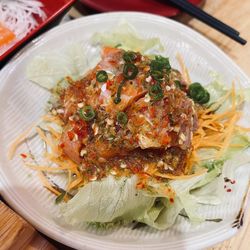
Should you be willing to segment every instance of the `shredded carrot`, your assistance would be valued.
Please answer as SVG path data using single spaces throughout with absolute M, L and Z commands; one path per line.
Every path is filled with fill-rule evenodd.
M 178 53 L 177 52 L 176 58 L 181 68 L 181 72 L 185 81 L 189 84 L 191 84 L 191 80 L 189 74 L 189 72 L 185 64 L 182 56 Z
M 60 155 L 60 152 L 58 146 L 54 143 L 52 142 L 51 138 L 50 138 L 47 136 L 45 134 L 42 130 L 41 128 L 37 127 L 36 126 L 36 130 L 41 139 L 48 145 L 55 154 Z
M 217 159 L 221 157 L 226 150 L 230 147 L 238 147 L 243 146 L 238 144 L 236 145 L 230 145 L 233 135 L 235 131 L 239 131 L 250 132 L 250 128 L 244 128 L 240 126 L 236 125 L 237 121 L 238 121 L 242 114 L 237 110 L 241 102 L 236 102 L 235 84 L 233 81 L 231 90 L 229 91 L 215 103 L 207 109 L 204 108 L 198 111 L 199 124 L 199 128 L 195 133 L 192 140 L 193 150 L 191 156 L 188 160 L 188 165 L 190 167 L 199 162 L 200 159 L 197 157 L 196 152 L 200 149 L 213 148 L 217 150 L 216 157 Z M 214 113 L 213 110 L 215 110 L 224 102 L 230 98 L 231 100 L 231 107 L 226 111 L 222 113 Z
M 9 149 L 8 154 L 8 158 L 10 161 L 13 157 L 15 153 L 17 148 L 28 136 L 36 124 L 37 123 L 34 123 L 28 128 L 13 141 Z
M 40 171 L 44 171 L 51 172 L 65 170 L 69 168 L 57 167 L 52 167 L 48 166 L 36 165 L 29 163 L 25 163 L 25 167 L 26 166 L 32 169 Z
M 236 114 L 231 120 L 230 122 L 230 126 L 228 128 L 225 132 L 226 133 L 226 137 L 224 141 L 221 149 L 216 156 L 218 160 L 218 158 L 220 158 L 227 149 L 229 145 L 230 144 L 234 129 L 234 126 L 238 118 Z
M 50 126 L 47 126 L 48 131 L 57 139 L 59 139 L 61 137 L 61 133 L 60 133 Z
M 45 176 L 41 171 L 38 171 L 38 175 L 40 179 L 43 184 L 43 186 L 47 188 L 48 190 L 57 195 L 60 195 L 60 192 L 53 187 L 49 182 Z
M 43 115 L 41 119 L 46 122 L 52 122 L 60 126 L 64 125 L 63 124 L 63 122 L 59 117 L 50 115 Z

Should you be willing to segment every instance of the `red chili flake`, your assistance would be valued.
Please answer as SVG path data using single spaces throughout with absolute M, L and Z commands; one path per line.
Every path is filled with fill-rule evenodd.
M 60 146 L 58 147 L 64 148 L 66 146 L 64 145 L 66 144 L 62 143 L 58 145 Z
M 25 159 L 26 157 L 27 159 L 27 155 L 23 153 L 21 153 L 20 156 Z
M 228 192 L 231 192 L 233 190 L 229 188 L 230 189 L 225 190 Z
M 169 199 L 170 203 L 174 203 L 174 199 L 172 198 Z
M 74 133 L 72 131 L 68 131 L 67 134 L 70 140 L 73 140 L 74 136 Z
M 109 90 L 111 86 L 112 86 L 114 82 L 110 80 L 109 79 L 106 83 L 106 88 Z
M 231 180 L 231 184 L 235 184 L 237 182 L 235 180 Z

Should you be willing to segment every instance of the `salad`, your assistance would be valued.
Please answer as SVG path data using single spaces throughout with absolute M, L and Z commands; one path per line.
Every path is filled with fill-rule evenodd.
M 27 69 L 27 75 L 30 80 L 37 83 L 51 92 L 45 115 L 16 139 L 10 149 L 10 159 L 14 154 L 17 146 L 26 141 L 32 132 L 43 141 L 45 151 L 40 155 L 33 154 L 32 149 L 20 154 L 25 166 L 37 171 L 44 187 L 55 195 L 55 204 L 60 207 L 60 215 L 65 223 L 76 226 L 86 223 L 104 228 L 118 224 L 125 225 L 134 223 L 134 227 L 145 225 L 162 230 L 169 228 L 174 224 L 179 215 L 193 222 L 201 222 L 205 221 L 220 222 L 222 218 L 208 218 L 200 216 L 197 208 L 201 205 L 217 205 L 224 192 L 232 192 L 231 188 L 222 183 L 226 182 L 236 186 L 235 180 L 228 178 L 222 170 L 233 169 L 250 161 L 249 157 L 244 152 L 249 146 L 250 142 L 247 134 L 250 130 L 238 124 L 242 114 L 241 110 L 247 100 L 248 90 L 236 90 L 234 82 L 229 90 L 216 80 L 205 86 L 198 82 L 191 81 L 188 71 L 182 59 L 179 55 L 180 70 L 173 68 L 169 59 L 163 52 L 163 47 L 158 38 L 142 39 L 127 25 L 108 33 L 99 33 L 92 37 L 91 43 L 100 48 L 96 57 L 85 59 L 78 43 L 62 51 L 41 55 L 33 59 Z M 65 185 L 61 186 L 51 179 L 50 173 L 65 174 Z

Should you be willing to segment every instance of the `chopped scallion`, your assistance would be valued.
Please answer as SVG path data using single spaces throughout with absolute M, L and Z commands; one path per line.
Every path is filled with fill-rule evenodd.
M 90 106 L 85 106 L 79 110 L 79 114 L 80 118 L 84 120 L 85 121 L 90 121 L 94 119 L 96 114 L 95 113 L 94 109 Z

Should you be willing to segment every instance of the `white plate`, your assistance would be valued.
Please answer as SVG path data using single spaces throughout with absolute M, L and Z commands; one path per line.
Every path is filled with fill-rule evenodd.
M 184 218 L 178 218 L 177 223 L 170 230 L 160 231 L 148 228 L 133 231 L 129 228 L 125 227 L 104 233 L 96 231 L 90 228 L 80 231 L 64 227 L 52 218 L 58 213 L 57 208 L 54 204 L 54 197 L 48 191 L 43 188 L 34 172 L 23 167 L 19 156 L 11 161 L 7 160 L 7 148 L 12 140 L 33 122 L 38 120 L 39 116 L 44 112 L 44 106 L 48 97 L 48 93 L 42 89 L 28 81 L 25 75 L 25 68 L 30 59 L 41 52 L 55 50 L 73 40 L 81 40 L 85 44 L 94 32 L 108 30 L 117 23 L 122 16 L 133 24 L 140 33 L 146 37 L 159 37 L 166 48 L 165 54 L 169 56 L 173 66 L 178 67 L 175 58 L 176 52 L 182 54 L 191 74 L 191 79 L 207 84 L 212 80 L 210 72 L 218 72 L 227 84 L 231 83 L 234 78 L 244 86 L 249 86 L 249 79 L 230 58 L 208 40 L 189 28 L 172 20 L 153 15 L 133 12 L 121 12 L 95 15 L 79 19 L 62 25 L 51 30 L 39 39 L 34 41 L 3 69 L 0 74 L 0 150 L 1 160 L 0 177 L 1 183 L 0 192 L 13 208 L 34 225 L 37 229 L 58 241 L 75 248 L 81 249 L 200 249 L 213 245 L 230 237 L 238 231 L 231 225 L 240 207 L 240 203 L 249 178 L 249 172 L 238 171 L 235 177 L 237 182 L 233 195 L 225 193 L 225 202 L 217 207 L 210 206 L 206 209 L 211 218 L 220 217 L 224 219 L 222 223 L 204 223 L 200 225 L 190 225 Z M 32 147 L 39 150 L 40 145 L 35 141 Z M 25 151 L 25 144 L 18 151 L 19 152 Z

